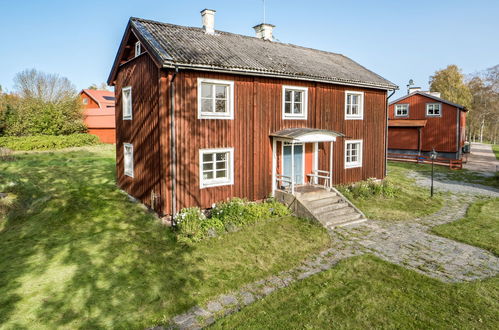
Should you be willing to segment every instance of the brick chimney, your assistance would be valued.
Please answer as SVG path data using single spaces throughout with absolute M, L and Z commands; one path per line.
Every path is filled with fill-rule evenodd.
M 201 11 L 202 21 L 203 27 L 206 34 L 211 34 L 212 36 L 215 32 L 214 26 L 215 24 L 215 10 L 207 9 L 205 9 Z

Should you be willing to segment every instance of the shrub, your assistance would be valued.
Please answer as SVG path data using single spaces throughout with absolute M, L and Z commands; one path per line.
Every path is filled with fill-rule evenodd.
M 82 146 L 95 145 L 100 143 L 98 137 L 90 134 L 72 134 L 70 135 L 60 135 L 56 136 L 52 135 L 25 136 L 21 137 L 8 136 L 4 137 L 0 137 L 0 147 L 3 147 L 14 150 L 26 151 L 31 150 L 43 150 L 58 149 L 72 147 L 78 147 Z
M 238 198 L 234 198 L 228 201 L 214 204 L 209 216 L 205 216 L 198 207 L 184 209 L 175 216 L 177 235 L 178 240 L 182 242 L 196 242 L 204 238 L 217 235 L 227 231 L 232 231 L 242 226 L 247 225 L 262 220 L 288 215 L 291 213 L 286 206 L 272 199 L 270 199 L 262 203 L 251 202 Z
M 387 179 L 380 182 L 373 178 L 371 178 L 366 181 L 361 181 L 357 183 L 350 185 L 344 185 L 339 187 L 340 191 L 341 191 L 349 197 L 357 199 L 364 199 L 379 196 L 388 197 L 392 197 L 397 193 L 397 188 Z

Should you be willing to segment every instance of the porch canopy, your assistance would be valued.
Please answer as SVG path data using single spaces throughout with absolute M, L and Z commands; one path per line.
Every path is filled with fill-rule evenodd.
M 332 142 L 336 141 L 336 137 L 344 136 L 344 134 L 336 132 L 331 130 L 310 128 L 288 128 L 270 134 L 270 136 L 285 140 L 294 143 L 324 142 Z

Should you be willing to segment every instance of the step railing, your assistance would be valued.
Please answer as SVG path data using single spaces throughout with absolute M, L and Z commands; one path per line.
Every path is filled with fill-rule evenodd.
M 314 184 L 319 184 L 319 180 L 323 178 L 323 186 L 326 187 L 331 187 L 330 173 L 329 171 L 319 170 L 313 170 L 311 174 L 307 174 L 307 177 L 309 177 L 311 183 L 313 181 Z

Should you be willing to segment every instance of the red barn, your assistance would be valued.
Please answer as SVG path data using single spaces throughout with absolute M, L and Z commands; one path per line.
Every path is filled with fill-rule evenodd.
M 84 109 L 84 121 L 88 129 L 88 133 L 98 136 L 101 142 L 112 144 L 116 142 L 115 117 L 115 99 L 114 92 L 103 90 L 83 89 L 80 93 Z
M 416 91 L 389 103 L 388 153 L 393 154 L 422 155 L 427 157 L 433 148 L 437 151 L 439 158 L 454 159 L 462 159 L 462 148 L 465 142 L 466 108 L 458 104 L 453 103 L 439 97 L 439 93 Z
M 174 214 L 182 208 L 196 206 L 207 209 L 214 203 L 233 197 L 262 200 L 284 186 L 281 175 L 289 177 L 291 187 L 326 178 L 328 185 L 385 177 L 387 94 L 397 86 L 343 55 L 277 42 L 272 39 L 272 24 L 261 24 L 255 27 L 256 37 L 247 36 L 214 30 L 214 10 L 203 10 L 203 28 L 181 26 L 131 17 L 124 35 L 108 80 L 109 85 L 115 86 L 117 135 L 116 160 L 118 186 L 161 214 Z

